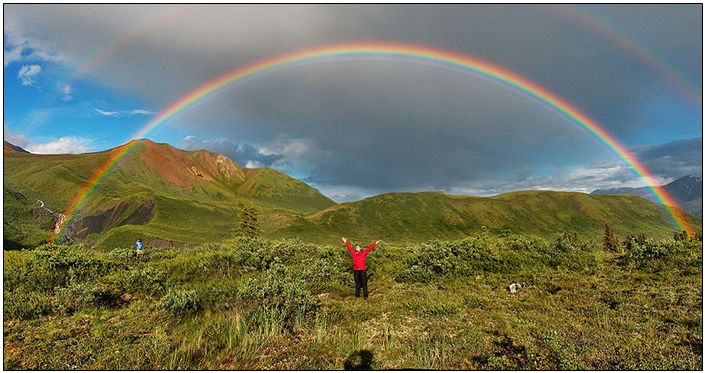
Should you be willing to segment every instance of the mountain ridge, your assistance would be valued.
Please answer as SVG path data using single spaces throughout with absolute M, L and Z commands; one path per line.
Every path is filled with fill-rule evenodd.
M 68 239 L 80 240 L 88 244 L 108 248 L 128 245 L 139 236 L 147 241 L 192 243 L 218 241 L 235 236 L 241 209 L 249 204 L 258 208 L 264 234 L 269 237 L 299 237 L 312 242 L 334 242 L 343 234 L 362 240 L 377 238 L 400 242 L 419 240 L 459 238 L 478 231 L 526 233 L 547 236 L 566 230 L 589 236 L 600 235 L 606 223 L 618 234 L 645 232 L 661 237 L 671 236 L 675 228 L 662 207 L 639 196 L 604 196 L 552 191 L 518 191 L 490 197 L 452 195 L 435 191 L 413 193 L 395 192 L 382 194 L 357 201 L 337 204 L 300 180 L 273 169 L 243 167 L 221 154 L 204 150 L 188 151 L 144 139 L 131 142 L 115 148 L 93 153 L 60 155 L 38 155 L 10 150 L 4 153 L 6 182 L 4 197 L 21 217 L 31 216 L 31 211 L 19 212 L 27 199 L 17 193 L 24 190 L 44 202 L 54 211 L 63 211 L 95 169 L 128 146 L 128 150 L 85 198 L 85 202 L 65 231 Z M 4 238 L 13 242 L 29 242 L 20 237 L 31 237 L 35 244 L 48 223 L 27 221 L 25 231 L 17 219 L 10 221 L 4 218 L 4 223 L 11 224 L 15 236 Z
M 703 213 L 702 206 L 703 178 L 690 175 L 686 175 L 662 186 L 667 192 L 685 212 L 697 217 L 702 217 Z M 628 187 L 621 187 L 623 188 L 598 189 L 589 194 L 596 195 L 619 194 L 629 194 L 641 196 L 655 202 L 660 203 L 653 195 L 649 187 L 640 187 L 636 188 Z
M 7 141 L 3 141 L 3 151 L 6 152 L 31 153 L 30 152 L 26 150 Z

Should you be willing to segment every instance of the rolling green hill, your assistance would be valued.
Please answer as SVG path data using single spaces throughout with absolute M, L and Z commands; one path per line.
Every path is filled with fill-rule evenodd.
M 7 249 L 16 249 L 24 247 L 33 247 L 42 244 L 48 240 L 55 221 L 56 216 L 49 210 L 42 206 L 42 201 L 38 200 L 37 196 L 22 190 L 13 183 L 6 181 L 3 190 L 4 211 L 3 218 L 3 225 L 4 229 L 3 240 L 3 247 Z
M 397 242 L 431 239 L 448 239 L 459 238 L 484 229 L 497 233 L 508 232 L 548 236 L 561 232 L 574 232 L 584 236 L 600 236 L 604 230 L 604 225 L 608 223 L 618 235 L 637 232 L 645 232 L 651 235 L 664 237 L 671 236 L 674 228 L 662 207 L 641 197 L 626 195 L 609 195 L 601 196 L 578 193 L 543 191 L 523 191 L 488 197 L 459 196 L 437 192 L 384 194 L 359 201 L 337 205 L 297 220 L 289 227 L 277 233 L 278 236 L 295 236 L 315 242 L 332 240 L 343 234 L 350 234 L 351 238 L 366 241 L 381 239 Z
M 306 184 L 280 172 L 268 168 L 252 169 L 244 168 L 222 155 L 202 150 L 186 151 L 145 140 L 137 140 L 127 154 L 112 168 L 91 193 L 64 233 L 69 239 L 108 248 L 127 246 L 141 237 L 147 244 L 161 242 L 188 244 L 226 240 L 235 234 L 241 209 L 248 204 L 258 208 L 264 235 L 270 237 L 297 237 L 314 242 L 336 242 L 342 234 L 358 242 L 380 239 L 397 242 L 437 239 L 456 239 L 485 229 L 495 233 L 509 232 L 534 234 L 544 237 L 567 231 L 586 236 L 600 236 L 606 223 L 619 235 L 641 232 L 658 237 L 670 237 L 675 229 L 662 207 L 641 197 L 626 195 L 597 195 L 543 191 L 515 192 L 492 197 L 457 196 L 436 192 L 383 194 L 356 202 L 337 204 Z M 33 247 L 46 240 L 58 216 L 97 168 L 122 148 L 116 148 L 101 152 L 73 155 L 37 155 L 19 151 L 10 144 L 5 144 L 4 159 L 5 185 L 4 239 L 8 247 Z M 38 210 L 39 199 L 45 206 Z
M 261 211 L 261 222 L 266 233 L 276 230 L 295 216 L 331 206 L 335 203 L 307 185 L 282 173 L 269 169 L 245 169 L 223 155 L 206 151 L 186 151 L 140 139 L 132 148 L 109 172 L 91 193 L 66 232 L 72 238 L 103 246 L 127 245 L 138 237 L 148 240 L 161 239 L 189 242 L 217 241 L 231 237 L 234 233 L 240 209 L 245 205 L 255 205 Z M 6 145 L 4 155 L 5 184 L 11 181 L 17 190 L 23 190 L 42 199 L 51 210 L 62 212 L 93 172 L 115 152 L 121 151 L 121 147 L 101 152 L 72 155 L 39 155 L 19 152 Z M 5 216 L 25 216 L 23 203 L 17 201 L 6 187 L 5 198 L 6 205 Z M 28 231 L 33 222 L 25 219 Z

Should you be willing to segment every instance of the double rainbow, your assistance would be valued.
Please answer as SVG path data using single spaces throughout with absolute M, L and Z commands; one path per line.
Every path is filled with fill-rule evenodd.
M 521 94 L 566 118 L 568 122 L 589 133 L 626 162 L 635 174 L 644 180 L 653 194 L 665 207 L 677 226 L 692 235 L 694 233 L 685 216 L 677 207 L 678 205 L 663 187 L 659 186 L 649 171 L 615 138 L 599 124 L 570 103 L 529 79 L 502 67 L 472 56 L 420 45 L 366 42 L 360 43 L 340 44 L 313 48 L 277 56 L 234 69 L 211 80 L 197 87 L 170 105 L 142 127 L 131 139 L 143 138 L 178 114 L 228 85 L 281 69 L 305 63 L 358 59 L 382 59 L 431 65 L 471 74 L 492 82 L 517 93 Z M 132 142 L 112 152 L 106 161 L 97 168 L 71 201 L 65 211 L 66 218 L 58 234 L 72 221 L 76 213 L 99 182 L 138 142 Z

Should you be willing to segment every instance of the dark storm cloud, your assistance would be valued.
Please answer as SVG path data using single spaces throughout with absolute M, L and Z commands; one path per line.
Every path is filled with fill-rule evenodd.
M 92 71 L 100 78 L 144 96 L 157 106 L 166 104 L 199 83 L 220 73 L 260 58 L 321 44 L 355 40 L 390 40 L 425 44 L 471 54 L 494 62 L 525 75 L 565 96 L 590 113 L 615 115 L 613 108 L 629 106 L 641 96 L 662 94 L 660 77 L 644 63 L 601 34 L 565 15 L 558 7 L 550 5 L 489 5 L 475 4 L 438 6 L 422 5 L 298 5 L 122 6 L 118 5 L 30 6 L 9 5 L 6 12 L 7 26 L 15 34 L 31 34 L 54 42 L 56 49 L 80 61 L 108 45 L 118 36 L 130 35 L 129 40 Z M 606 6 L 589 8 L 593 14 L 606 13 L 635 29 L 648 31 L 648 43 L 673 49 L 669 59 L 698 67 L 702 51 L 698 33 L 693 33 L 701 23 L 698 7 L 649 6 L 636 9 L 628 6 Z M 691 69 L 692 73 L 699 74 L 699 69 Z
M 702 138 L 694 138 L 692 139 L 684 140 L 649 146 L 644 146 L 633 149 L 635 155 L 647 168 L 651 172 L 656 176 L 670 178 L 677 178 L 688 175 L 697 176 L 702 176 Z
M 174 126 L 203 140 L 197 145 L 229 155 L 239 162 L 255 161 L 298 174 L 309 182 L 346 198 L 393 190 L 503 191 L 518 187 L 591 191 L 588 182 L 607 183 L 635 180 L 628 170 L 614 165 L 616 158 L 564 119 L 529 100 L 484 81 L 453 72 L 403 63 L 359 61 L 296 67 L 231 86 L 170 121 L 165 127 Z M 582 25 L 554 5 L 472 5 L 349 5 L 67 6 L 6 6 L 5 38 L 27 40 L 50 50 L 57 60 L 80 63 L 120 35 L 133 35 L 120 48 L 79 76 L 96 80 L 138 96 L 158 111 L 208 79 L 262 58 L 324 44 L 364 40 L 394 41 L 424 44 L 477 56 L 526 76 L 584 110 L 619 138 L 635 137 L 644 127 L 644 107 L 654 102 L 683 101 L 678 92 L 647 64 L 601 33 Z M 700 6 L 606 6 L 584 8 L 642 39 L 655 49 L 668 53 L 668 59 L 689 81 L 701 82 L 702 40 L 696 30 L 702 29 Z M 676 164 L 654 156 L 652 165 L 665 178 L 670 168 L 684 171 L 696 167 L 691 156 Z M 285 153 L 277 148 L 304 138 L 307 146 Z M 670 135 L 666 123 L 652 123 L 658 135 Z M 699 127 L 700 117 L 692 117 L 693 128 Z M 649 164 L 651 152 L 643 160 Z
M 581 132 L 550 111 L 536 109 L 536 104 L 480 80 L 435 69 L 413 66 L 392 66 L 374 63 L 366 66 L 326 66 L 310 71 L 299 71 L 239 87 L 236 93 L 215 97 L 208 107 L 219 109 L 218 118 L 207 127 L 211 135 L 226 136 L 230 133 L 253 139 L 259 143 L 275 137 L 313 139 L 313 145 L 310 151 L 300 156 L 316 166 L 309 178 L 311 182 L 390 190 L 442 189 L 472 179 L 496 175 L 499 169 L 506 173 L 523 172 L 534 163 L 558 165 L 570 160 L 579 161 L 599 147 Z M 203 107 L 189 112 L 185 120 L 196 121 L 207 108 Z M 403 90 L 396 84 L 400 79 L 405 79 Z

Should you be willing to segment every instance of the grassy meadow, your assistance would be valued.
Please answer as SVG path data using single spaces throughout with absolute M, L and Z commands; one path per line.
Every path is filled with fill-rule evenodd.
M 4 369 L 386 369 L 702 369 L 702 245 L 701 241 L 623 237 L 618 249 L 605 252 L 598 237 L 591 241 L 567 233 L 547 239 L 524 235 L 497 235 L 481 232 L 460 240 L 391 245 L 383 243 L 368 255 L 370 299 L 355 298 L 350 255 L 342 245 L 318 245 L 295 240 L 272 240 L 242 237 L 196 247 L 150 249 L 141 257 L 134 257 L 128 249 L 97 250 L 76 246 L 43 246 L 32 250 L 4 251 Z M 506 289 L 512 281 L 525 285 L 514 294 Z

